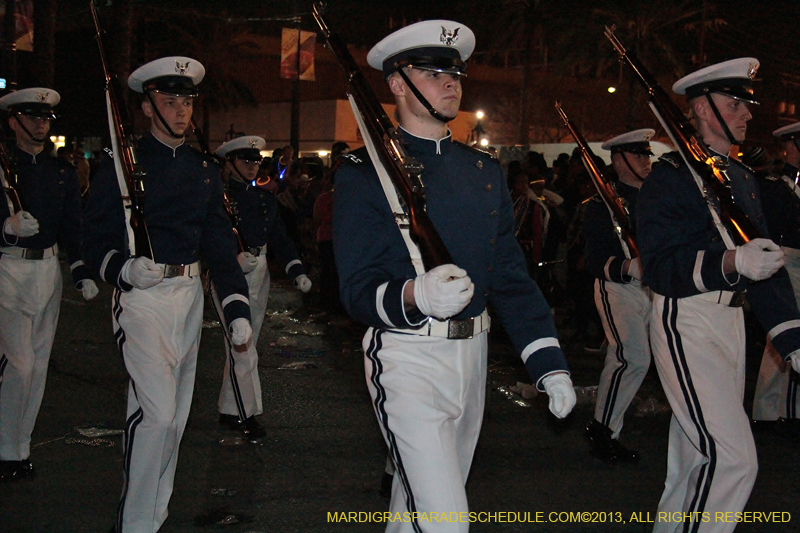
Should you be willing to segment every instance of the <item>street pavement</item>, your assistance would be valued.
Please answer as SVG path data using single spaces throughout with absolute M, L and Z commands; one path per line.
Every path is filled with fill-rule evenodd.
M 257 533 L 383 531 L 385 524 L 362 520 L 388 510 L 388 502 L 377 494 L 386 455 L 365 385 L 360 339 L 365 328 L 323 315 L 276 271 L 268 313 L 259 344 L 266 439 L 257 445 L 243 443 L 236 433 L 219 427 L 216 404 L 223 366 L 222 333 L 209 308 L 203 332 L 192 411 L 182 443 L 169 517 L 161 533 L 205 532 Z M 626 419 L 621 441 L 642 453 L 640 464 L 608 466 L 589 455 L 582 429 L 593 414 L 592 395 L 602 367 L 602 355 L 586 355 L 567 326 L 560 330 L 580 403 L 566 421 L 558 421 L 548 413 L 545 394 L 526 399 L 513 391 L 528 380 L 520 361 L 495 323 L 490 344 L 489 379 L 483 428 L 467 487 L 471 510 L 484 521 L 472 523 L 472 532 L 651 532 L 665 476 L 669 411 L 653 367 Z M 98 298 L 86 304 L 67 281 L 44 400 L 33 436 L 32 460 L 38 472 L 34 478 L 0 486 L 0 533 L 107 533 L 114 519 L 122 481 L 121 436 L 96 434 L 98 429 L 121 430 L 124 424 L 127 377 L 111 333 L 110 288 L 104 285 Z M 736 532 L 795 532 L 800 530 L 800 466 L 798 442 L 770 430 L 755 433 L 761 469 L 746 511 L 778 514 L 784 523 L 740 523 Z M 759 343 L 754 341 L 749 355 L 745 406 L 749 409 L 760 359 Z M 333 519 L 361 512 L 348 522 Z

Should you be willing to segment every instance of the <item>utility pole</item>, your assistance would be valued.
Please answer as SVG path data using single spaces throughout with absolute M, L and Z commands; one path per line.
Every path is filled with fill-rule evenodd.
M 297 32 L 296 69 L 296 74 L 292 81 L 292 96 L 291 113 L 290 136 L 290 144 L 294 151 L 295 157 L 299 158 L 299 143 L 300 99 L 300 40 L 301 34 L 300 25 L 301 19 L 298 12 L 297 0 L 293 0 L 293 4 L 295 28 Z

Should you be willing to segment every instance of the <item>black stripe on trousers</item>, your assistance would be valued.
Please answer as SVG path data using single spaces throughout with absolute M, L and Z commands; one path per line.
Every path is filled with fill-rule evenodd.
M 1 354 L 3 355 L 0 355 L 0 388 L 2 387 L 3 377 L 6 366 L 7 368 L 8 360 L 5 354 Z
M 123 517 L 124 507 L 128 490 L 133 445 L 136 429 L 143 419 L 143 411 L 141 407 L 127 419 L 123 440 L 123 489 L 122 494 L 118 508 L 117 518 L 115 528 L 116 533 L 123 533 Z M 118 329 L 115 333 L 115 337 L 120 351 L 120 355 L 124 357 L 123 349 L 125 340 L 125 335 L 124 331 L 119 323 L 119 318 L 122 313 L 122 308 L 120 300 L 121 291 L 115 290 L 114 299 L 113 315 Z M 136 394 L 135 384 L 131 379 L 131 383 L 134 394 Z
M 683 398 L 698 435 L 700 452 L 709 459 L 701 468 L 695 489 L 695 493 L 688 511 L 702 513 L 699 515 L 692 514 L 691 516 L 702 516 L 707 501 L 714 475 L 717 460 L 716 445 L 706 426 L 702 410 L 691 376 L 680 334 L 677 328 L 678 298 L 665 298 L 662 316 L 662 322 L 677 378 L 683 394 Z M 699 529 L 701 521 L 689 521 L 684 523 L 683 533 L 696 533 Z
M 599 285 L 604 314 L 617 347 L 616 350 L 616 358 L 622 365 L 614 371 L 611 378 L 608 395 L 607 394 L 601 422 L 604 426 L 609 426 L 619 391 L 621 380 L 628 367 L 628 363 L 625 358 L 624 353 L 624 348 L 617 328 L 615 324 L 607 291 L 605 287 L 605 280 L 599 280 Z
M 365 353 L 366 357 L 372 362 L 372 370 L 370 379 L 376 390 L 376 397 L 374 401 L 374 409 L 379 420 L 385 431 L 390 453 L 395 465 L 395 475 L 399 476 L 405 493 L 408 512 L 416 513 L 415 501 L 396 441 L 396 437 L 389 427 L 388 414 L 385 409 L 385 404 L 387 397 L 386 392 L 381 382 L 383 367 L 378 355 L 382 345 L 381 337 L 384 330 L 373 329 L 373 334 L 368 348 Z M 415 516 L 412 523 L 415 532 L 423 533 Z
M 235 372 L 235 362 L 233 352 L 233 346 L 228 333 L 225 329 L 227 325 L 224 319 L 224 312 L 217 308 L 218 294 L 215 294 L 215 287 L 210 283 L 210 290 L 212 294 L 212 306 L 223 330 L 223 336 L 226 347 L 229 361 L 229 373 L 239 417 L 242 422 L 247 419 L 247 414 L 245 408 L 243 399 L 241 395 L 241 390 Z
M 800 376 L 791 366 L 791 362 L 789 362 L 790 367 L 789 370 L 789 380 L 787 392 L 786 407 L 786 419 L 793 419 L 797 418 L 797 412 L 796 408 L 798 392 L 798 388 L 800 388 Z M 0 367 L 0 375 L 2 375 L 2 370 Z

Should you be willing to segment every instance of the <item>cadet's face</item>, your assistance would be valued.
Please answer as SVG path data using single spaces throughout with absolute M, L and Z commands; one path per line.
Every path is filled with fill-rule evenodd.
M 462 94 L 461 77 L 439 72 L 415 69 L 410 69 L 406 71 L 411 81 L 435 109 L 440 113 L 449 117 L 456 116 L 459 110 Z M 422 112 L 429 115 L 428 111 L 417 101 L 417 107 Z M 410 94 L 410 99 L 417 100 L 414 96 Z
M 752 117 L 748 103 L 721 94 L 715 93 L 711 95 L 714 102 L 722 117 L 736 141 L 742 143 L 745 139 L 747 128 L 747 123 Z M 726 137 L 724 131 L 711 110 L 709 110 L 712 114 L 709 120 L 709 125 L 713 134 L 723 138 Z
M 9 121 L 10 127 L 15 133 L 18 140 L 29 143 L 40 143 L 35 139 L 45 139 L 50 131 L 50 120 L 46 118 L 39 118 L 26 115 L 16 114 Z M 24 128 L 20 127 L 20 123 Z M 25 130 L 26 128 L 30 135 Z
M 651 156 L 635 154 L 627 152 L 624 152 L 619 155 L 625 157 L 633 170 L 634 170 L 638 179 L 644 179 L 650 173 L 652 166 Z M 617 169 L 616 164 L 615 169 L 618 173 L 626 171 L 630 171 L 625 164 L 623 160 L 621 162 L 623 169 Z
M 260 162 L 256 161 L 248 161 L 241 159 L 234 159 L 233 163 L 235 167 L 244 179 L 249 182 L 253 181 L 257 176 L 259 169 Z
M 180 97 L 172 96 L 155 92 L 151 93 L 153 101 L 164 120 L 175 134 L 180 136 L 184 134 L 188 127 L 193 113 L 193 97 Z M 143 112 L 151 121 L 151 125 L 164 134 L 169 135 L 169 133 L 162 122 L 157 117 L 149 101 L 146 99 L 142 106 Z

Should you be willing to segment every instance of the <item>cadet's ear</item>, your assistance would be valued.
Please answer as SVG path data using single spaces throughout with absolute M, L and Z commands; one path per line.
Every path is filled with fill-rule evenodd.
M 390 89 L 393 95 L 398 96 L 405 96 L 407 87 L 404 81 L 396 71 L 395 73 L 391 74 L 387 81 Z
M 144 114 L 147 118 L 151 118 L 153 115 L 153 109 L 151 103 L 146 99 L 144 99 L 141 104 L 141 107 Z

